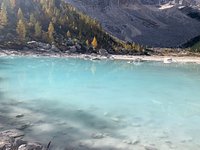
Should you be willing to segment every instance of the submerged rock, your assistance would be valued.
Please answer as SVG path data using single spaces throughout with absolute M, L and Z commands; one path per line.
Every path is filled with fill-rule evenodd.
M 37 143 L 26 143 L 28 144 L 23 144 L 18 147 L 18 150 L 43 150 L 43 146 Z
M 133 140 L 123 140 L 123 144 L 124 143 L 132 145 L 135 145 L 141 142 L 140 141 L 139 139 L 135 139 Z
M 152 146 L 145 146 L 145 150 L 158 150 L 156 147 Z
M 23 114 L 19 114 L 15 116 L 17 117 L 15 118 L 21 118 L 25 116 Z
M 0 150 L 2 150 L 7 149 L 12 147 L 12 143 L 15 142 L 12 140 L 14 139 L 7 136 L 0 135 Z
M 43 146 L 42 145 L 38 143 L 34 143 L 25 141 L 22 139 L 24 135 L 22 132 L 18 130 L 12 129 L 13 130 L 8 130 L 0 132 L 0 150 L 43 150 Z
M 13 129 L 12 130 L 8 130 L 1 132 L 0 131 L 0 136 L 5 136 L 13 138 L 23 137 L 24 135 L 21 131 Z
M 92 133 L 92 138 L 97 139 L 101 139 L 105 137 L 106 135 L 102 133 L 94 133 L 93 135 Z
M 111 120 L 115 122 L 120 122 L 120 119 L 116 117 L 111 118 Z

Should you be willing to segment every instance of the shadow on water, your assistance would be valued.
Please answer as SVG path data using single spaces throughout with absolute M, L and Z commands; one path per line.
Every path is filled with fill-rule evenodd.
M 3 130 L 16 128 L 24 131 L 26 135 L 26 139 L 30 140 L 39 141 L 46 144 L 52 139 L 52 143 L 51 150 L 56 149 L 61 150 L 66 149 L 66 150 L 70 149 L 91 150 L 89 149 L 99 150 L 116 149 L 116 148 L 102 145 L 98 148 L 91 148 L 90 145 L 82 145 L 80 141 L 88 140 L 94 142 L 95 139 L 91 136 L 94 133 L 107 133 L 111 136 L 116 139 L 122 139 L 123 137 L 118 133 L 118 129 L 124 127 L 118 123 L 114 123 L 110 120 L 103 119 L 97 116 L 92 112 L 74 109 L 69 106 L 64 109 L 59 109 L 55 104 L 52 108 L 52 104 L 48 106 L 45 102 L 41 101 L 40 104 L 37 104 L 38 100 L 29 102 L 21 102 L 17 100 L 4 100 L 0 102 L 0 125 Z M 21 118 L 16 118 L 16 114 L 24 113 L 25 116 Z

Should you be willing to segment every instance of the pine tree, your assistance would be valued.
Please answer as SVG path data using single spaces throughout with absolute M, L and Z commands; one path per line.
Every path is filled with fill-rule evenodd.
M 5 3 L 2 3 L 1 7 L 0 16 L 0 24 L 1 28 L 4 28 L 8 23 L 7 12 Z
M 26 37 L 26 31 L 27 33 L 26 28 L 24 21 L 23 20 L 19 20 L 17 26 L 16 30 L 18 34 L 20 39 L 23 41 L 24 41 Z
M 49 41 L 52 42 L 54 41 L 54 36 L 53 38 L 54 30 L 54 26 L 52 22 L 50 22 L 48 29 L 48 33 Z
M 42 28 L 39 22 L 36 22 L 35 27 L 35 36 L 37 37 L 41 37 L 42 32 Z
M 98 45 L 96 37 L 94 37 L 92 43 L 91 43 L 93 47 L 93 48 L 97 48 Z

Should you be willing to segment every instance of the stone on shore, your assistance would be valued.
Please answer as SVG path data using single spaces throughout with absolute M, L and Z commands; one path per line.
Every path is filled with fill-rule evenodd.
M 109 54 L 107 50 L 105 49 L 99 49 L 99 54 L 102 56 L 108 56 Z

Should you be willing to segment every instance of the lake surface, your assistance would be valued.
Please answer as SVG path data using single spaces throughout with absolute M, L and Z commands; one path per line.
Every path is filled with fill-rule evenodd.
M 160 62 L 149 62 L 130 64 L 125 61 L 112 61 L 106 60 L 98 61 L 94 61 L 79 59 L 15 57 L 0 57 L 0 130 L 17 128 L 23 130 L 26 134 L 25 138 L 29 140 L 38 141 L 46 144 L 51 140 L 53 150 L 75 149 L 78 150 L 96 149 L 103 150 L 126 150 L 144 150 L 150 148 L 156 148 L 159 150 L 200 150 L 200 65 L 194 64 L 164 64 Z M 17 118 L 18 114 L 23 114 L 23 117 Z

